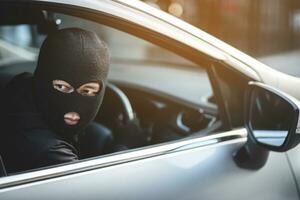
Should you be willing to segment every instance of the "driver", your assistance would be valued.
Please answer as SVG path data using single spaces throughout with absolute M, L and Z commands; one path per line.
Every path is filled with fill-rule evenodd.
M 36 69 L 33 75 L 26 73 L 21 74 L 13 78 L 5 89 L 5 95 L 6 99 L 4 112 L 6 113 L 4 119 L 5 125 L 4 138 L 1 145 L 4 162 L 8 172 L 16 172 L 41 167 L 73 161 L 90 156 L 103 154 L 108 151 L 112 138 L 111 133 L 108 129 L 93 121 L 100 107 L 104 94 L 109 65 L 109 55 L 107 47 L 104 42 L 99 39 L 95 33 L 81 29 L 75 28 L 69 28 L 56 31 L 48 36 L 41 47 Z

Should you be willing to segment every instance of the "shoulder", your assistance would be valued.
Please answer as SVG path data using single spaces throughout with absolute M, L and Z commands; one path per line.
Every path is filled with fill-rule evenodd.
M 34 162 L 35 167 L 42 167 L 47 166 L 69 162 L 78 160 L 78 154 L 76 149 L 69 143 L 60 138 L 56 134 L 49 130 L 32 130 L 28 133 L 26 133 L 26 139 L 30 145 L 30 152 L 34 153 L 36 158 Z
M 27 72 L 24 72 L 15 76 L 6 84 L 5 88 L 6 90 L 9 89 L 19 89 L 19 86 L 23 86 L 21 87 L 24 88 L 24 86 L 31 85 L 33 80 L 33 75 L 31 73 Z
M 78 160 L 78 156 L 76 149 L 72 145 L 60 138 L 53 132 L 47 129 L 33 129 L 29 130 L 23 130 L 17 133 L 7 134 L 6 139 L 1 141 L 1 152 L 8 172 L 13 173 L 21 171 L 30 170 L 37 168 L 74 161 Z
M 5 105 L 4 111 L 10 113 L 22 112 L 35 110 L 33 103 L 32 96 L 32 92 L 33 78 L 31 73 L 29 73 L 25 72 L 14 77 L 8 82 L 4 89 L 3 94 L 3 100 L 2 104 Z

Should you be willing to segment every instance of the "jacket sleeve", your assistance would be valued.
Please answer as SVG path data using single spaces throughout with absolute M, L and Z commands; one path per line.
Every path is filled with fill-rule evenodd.
M 26 139 L 26 144 L 23 145 L 27 150 L 25 155 L 27 162 L 31 163 L 31 168 L 38 168 L 48 166 L 70 162 L 78 160 L 78 153 L 75 147 L 68 142 L 57 136 L 55 133 L 48 129 L 35 129 L 33 130 L 27 131 L 23 134 Z
M 65 142 L 61 141 L 59 142 L 58 140 L 58 143 L 49 147 L 41 154 L 37 160 L 35 168 L 36 167 L 41 167 L 48 166 L 65 163 L 74 161 L 78 160 L 78 156 L 76 150 L 72 146 Z

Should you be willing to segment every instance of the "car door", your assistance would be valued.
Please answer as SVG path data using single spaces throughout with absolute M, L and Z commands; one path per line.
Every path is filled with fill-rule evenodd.
M 215 135 L 211 137 L 201 138 L 150 148 L 94 160 L 25 174 L 2 178 L 0 195 L 1 199 L 127 199 L 251 199 L 297 199 L 297 191 L 293 177 L 288 165 L 285 154 L 271 153 L 265 166 L 259 170 L 240 169 L 233 160 L 233 154 L 245 143 L 245 138 L 239 136 L 247 134 L 244 128 Z
M 287 158 L 290 163 L 291 163 L 292 169 L 294 173 L 295 178 L 297 182 L 297 186 L 299 191 L 300 189 L 300 185 L 299 187 L 300 179 L 300 170 L 299 161 L 300 147 L 298 146 L 296 147 L 295 148 L 290 150 L 289 152 L 288 150 L 287 156 L 288 154 Z
M 277 153 L 271 152 L 266 163 L 262 168 L 255 170 L 244 169 L 237 166 L 233 158 L 234 154 L 247 142 L 247 131 L 244 127 L 241 126 L 220 131 L 210 135 L 187 137 L 182 139 L 109 155 L 45 169 L 0 178 L 0 199 L 150 199 L 265 199 L 298 199 L 296 183 L 285 153 Z M 67 1 L 37 1 L 34 5 L 61 12 L 74 14 L 76 12 L 99 19 L 103 23 L 116 28 L 123 29 L 119 25 L 126 21 L 130 29 L 126 29 L 128 33 L 136 35 L 152 42 L 160 41 L 166 45 L 165 47 L 194 60 L 211 60 L 215 62 L 219 62 L 226 58 L 225 54 L 217 49 L 210 46 L 204 41 L 196 40 L 186 32 L 177 29 L 173 26 L 139 10 L 135 9 L 124 2 L 110 1 L 77 1 L 73 2 Z M 249 77 L 255 76 L 251 70 Z M 114 23 L 119 19 L 122 23 Z M 213 91 L 220 95 L 221 91 Z M 221 83 L 215 80 L 216 84 Z

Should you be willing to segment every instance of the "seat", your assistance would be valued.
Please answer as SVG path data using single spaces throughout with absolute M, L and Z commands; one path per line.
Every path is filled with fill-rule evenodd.
M 4 94 L 2 92 L 8 82 L 16 75 L 25 71 L 33 72 L 34 66 L 35 68 L 35 63 L 33 62 L 25 62 L 21 63 L 17 63 L 5 66 L 1 66 L 0 71 L 0 94 Z M 0 177 L 7 176 L 7 174 L 3 160 L 0 154 Z M 3 104 L 2 103 L 1 99 L 1 95 L 0 96 L 0 104 Z M 0 107 L 0 111 L 1 113 L 1 109 Z M 0 153 L 1 155 L 1 150 Z
M 0 89 L 3 89 L 8 82 L 15 76 L 22 73 L 23 72 L 28 72 L 33 73 L 36 65 L 36 62 L 29 61 L 25 61 L 25 62 L 14 63 L 0 67 Z

